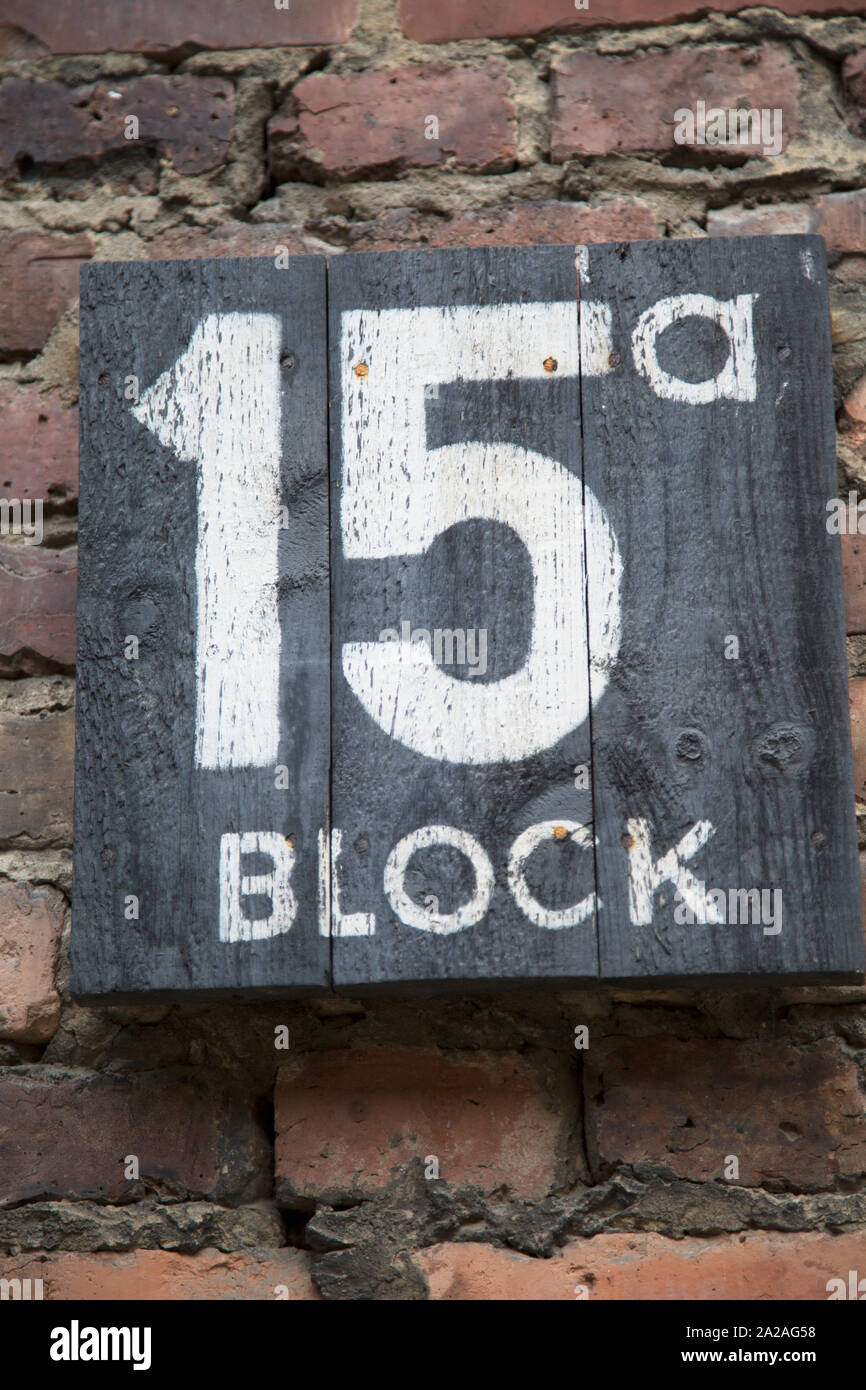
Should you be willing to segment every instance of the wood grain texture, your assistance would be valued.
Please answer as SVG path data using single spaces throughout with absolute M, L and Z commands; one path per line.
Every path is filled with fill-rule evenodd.
M 575 265 L 572 247 L 360 255 L 333 262 L 329 268 L 332 526 L 332 823 L 337 837 L 332 952 L 336 988 L 474 988 L 515 981 L 594 978 L 597 970 L 589 790 L 575 786 L 575 767 L 589 764 Z M 436 660 L 436 631 L 486 634 L 487 670 L 448 664 L 444 645 Z M 566 925 L 581 903 L 581 920 Z
M 322 258 L 95 265 L 82 271 L 81 500 L 73 988 L 82 997 L 461 990 L 628 981 L 856 980 L 864 968 L 838 537 L 826 531 L 826 501 L 836 493 L 826 271 L 820 238 L 783 238 L 373 254 L 334 258 Z
M 94 265 L 82 275 L 81 522 L 73 956 L 73 990 L 80 996 L 300 990 L 306 993 L 329 984 L 329 941 L 318 931 L 318 829 L 328 821 L 328 525 L 324 261 L 294 257 L 283 270 L 269 260 Z M 258 940 L 277 894 L 285 923 L 295 908 L 291 929 Z M 268 844 L 292 864 L 290 890 L 267 884 L 275 862 Z M 221 910 L 221 870 L 245 893 L 231 911 Z M 139 919 L 124 916 L 129 894 L 139 899 Z M 138 639 L 138 660 L 124 657 L 129 635 Z M 212 340 L 195 345 L 208 323 Z
M 585 482 L 608 510 L 624 555 L 620 654 L 591 716 L 601 972 L 604 978 L 755 980 L 760 976 L 854 979 L 864 966 L 846 691 L 846 669 L 839 541 L 826 530 L 826 501 L 836 493 L 826 271 L 823 242 L 810 236 L 589 247 L 582 254 L 581 299 L 609 303 L 615 372 L 582 380 Z M 720 921 L 676 921 L 678 885 L 685 898 L 722 889 L 727 910 Z M 730 889 L 781 893 L 778 921 L 754 923 L 754 905 L 732 907 Z M 680 322 L 652 306 L 685 294 Z M 727 306 L 713 321 L 695 295 L 710 296 Z M 716 400 L 707 383 L 717 376 L 723 392 Z M 590 580 L 590 608 L 600 599 Z

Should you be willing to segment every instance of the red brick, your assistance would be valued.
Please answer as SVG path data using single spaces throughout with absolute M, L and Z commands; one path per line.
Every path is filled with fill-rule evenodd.
M 551 76 L 552 100 L 551 158 L 557 162 L 576 156 L 639 152 L 659 153 L 680 149 L 674 138 L 676 110 L 683 108 L 693 109 L 698 100 L 726 109 L 744 106 L 782 108 L 783 147 L 799 127 L 798 76 L 791 58 L 781 45 L 766 44 L 759 51 L 730 47 L 685 48 L 634 57 L 605 56 L 586 51 L 571 53 L 555 62 Z M 689 146 L 689 155 L 715 162 L 736 147 Z
M 842 64 L 842 78 L 846 95 L 854 104 L 859 106 L 866 105 L 866 49 L 847 55 Z
M 853 431 L 863 429 L 866 425 L 866 376 L 860 378 L 844 402 L 839 423 L 840 429 Z
M 0 238 L 0 358 L 39 352 L 58 319 L 78 301 L 79 265 L 91 256 L 94 245 L 88 235 L 68 236 L 34 232 L 19 232 Z
M 349 232 L 348 251 L 384 250 L 411 247 L 434 247 L 537 244 L 570 244 L 655 238 L 658 234 L 651 208 L 640 200 L 615 197 L 595 204 L 560 202 L 519 203 L 445 215 L 423 212 L 411 207 L 388 210 L 373 221 L 353 225 Z M 172 258 L 274 256 L 283 248 L 290 254 L 340 253 L 301 225 L 280 223 L 251 224 L 231 223 L 207 230 L 183 226 L 164 231 L 148 243 L 147 255 L 154 259 Z
M 552 202 L 522 203 L 457 213 L 446 217 L 406 207 L 389 211 L 375 221 L 356 225 L 350 232 L 349 250 L 380 250 L 424 246 L 434 247 L 539 244 L 573 244 L 655 238 L 657 233 L 652 210 L 644 203 L 623 198 L 615 198 L 592 207 L 585 203 Z
M 160 234 L 148 243 L 147 252 L 150 259 L 183 259 L 211 257 L 276 257 L 281 247 L 290 254 L 323 254 L 322 243 L 307 235 L 300 225 L 275 223 L 255 224 L 229 223 L 212 229 L 202 229 L 184 226 L 170 229 Z
M 0 881 L 0 1038 L 30 1044 L 47 1043 L 56 1031 L 60 1016 L 60 999 L 53 983 L 64 915 L 64 900 L 61 894 L 48 887 L 33 887 L 29 884 Z
M 272 0 L 249 0 L 242 5 L 233 0 L 128 0 L 121 4 L 95 5 L 76 0 L 4 0 L 0 37 L 0 57 L 34 56 L 40 52 L 69 53 L 139 52 L 165 55 L 187 49 L 225 49 L 339 43 L 348 38 L 357 19 L 359 0 L 317 0 L 313 3 L 292 3 L 286 8 L 278 10 Z
M 233 89 L 229 82 L 215 77 L 149 75 L 115 83 L 103 83 L 85 87 L 70 87 L 61 83 L 9 79 L 0 84 L 0 176 L 15 176 L 17 162 L 25 158 L 38 165 L 56 165 L 83 158 L 97 160 L 106 155 L 154 147 L 164 152 L 179 173 L 195 174 L 218 166 L 225 160 L 232 134 L 234 109 Z M 138 140 L 125 138 L 126 117 L 135 115 L 139 122 Z
M 866 49 L 846 56 L 842 66 L 842 78 L 846 97 L 851 104 L 849 112 L 849 123 L 855 134 L 862 135 L 866 124 Z
M 435 166 L 448 162 L 479 172 L 499 172 L 511 168 L 516 158 L 516 122 L 503 62 L 494 58 L 475 68 L 436 64 L 336 75 L 316 72 L 297 83 L 283 109 L 267 125 L 272 175 L 279 182 L 299 175 L 316 179 L 347 178 L 395 173 L 403 169 Z M 425 138 L 425 123 L 430 115 L 439 121 L 438 139 Z
M 348 251 L 384 250 L 411 247 L 432 247 L 538 244 L 571 244 L 655 238 L 658 234 L 652 209 L 640 200 L 616 197 L 595 204 L 560 202 L 519 203 L 445 215 L 423 212 L 413 208 L 400 208 L 387 211 L 374 221 L 354 224 L 349 232 Z M 208 230 L 183 226 L 167 230 L 148 243 L 147 254 L 152 259 L 212 257 L 274 256 L 285 251 L 291 254 L 339 253 L 339 247 L 330 248 L 318 237 L 299 224 L 274 223 L 256 224 L 231 223 Z
M 710 236 L 734 236 L 804 234 L 813 231 L 814 209 L 805 203 L 773 203 L 745 209 L 742 205 L 733 205 L 720 210 L 711 210 L 707 216 L 707 231 Z
M 191 1255 L 157 1250 L 139 1250 L 121 1253 L 23 1255 L 0 1257 L 0 1278 L 42 1279 L 45 1301 L 127 1301 L 202 1300 L 221 1301 L 289 1299 L 293 1301 L 313 1301 L 321 1298 L 309 1275 L 310 1257 L 306 1252 L 290 1248 L 226 1253 L 210 1248 Z
M 19 387 L 10 380 L 0 383 L 0 498 L 40 498 L 47 502 L 58 503 L 74 500 L 78 493 L 78 419 L 76 410 L 65 407 L 55 391 L 42 392 L 36 387 Z
M 749 209 L 736 205 L 707 214 L 707 231 L 710 236 L 745 236 L 749 235 L 806 233 L 823 235 L 829 253 L 860 254 L 866 252 L 866 189 L 820 197 L 815 203 L 788 203 L 768 204 Z
M 705 15 L 708 9 L 723 13 L 733 13 L 749 8 L 749 0 L 714 0 L 710 7 L 705 0 L 606 0 L 603 6 L 591 0 L 585 10 L 576 10 L 574 0 L 448 0 L 448 4 L 432 4 L 427 0 L 400 0 L 400 16 L 405 36 L 422 42 L 435 43 L 464 38 L 517 36 L 582 28 L 665 23 L 682 18 Z M 772 8 L 785 14 L 862 14 L 862 0 L 774 0 Z
M 77 549 L 51 551 L 32 544 L 0 544 L 0 674 L 32 669 L 33 654 L 67 668 L 74 663 L 76 642 Z
M 362 1051 L 313 1052 L 280 1069 L 276 1093 L 276 1175 L 281 1201 L 313 1198 L 328 1201 L 375 1194 L 415 1158 L 438 1157 L 440 1178 L 453 1185 L 471 1184 L 488 1192 L 501 1188 L 525 1198 L 540 1198 L 562 1179 L 561 1163 L 567 1131 L 574 1122 L 577 1103 L 568 1078 L 557 1073 L 544 1076 L 519 1055 L 373 1047 Z
M 828 251 L 833 252 L 861 254 L 866 251 L 866 190 L 858 190 L 853 192 L 827 195 L 818 200 L 815 207 L 815 221 L 813 230 L 825 238 Z
M 599 1301 L 827 1300 L 829 1280 L 842 1278 L 847 1286 L 849 1270 L 866 1270 L 866 1232 L 858 1230 L 840 1235 L 815 1232 L 796 1234 L 751 1231 L 745 1234 L 675 1240 L 659 1234 L 611 1234 L 570 1241 L 551 1259 L 538 1259 L 477 1243 L 439 1244 L 412 1257 L 427 1281 L 431 1300 L 574 1301 L 577 1296 Z
M 149 1193 L 169 1198 L 204 1198 L 237 1202 L 261 1198 L 268 1188 L 269 1148 L 253 1116 L 250 1103 L 232 1098 L 200 1078 L 176 1079 L 162 1071 L 156 1077 L 110 1076 L 72 1071 L 15 1068 L 0 1071 L 0 1171 L 3 1175 L 0 1205 L 41 1198 L 65 1197 L 117 1201 Z M 124 1159 L 133 1154 L 139 1159 L 139 1181 L 124 1177 Z
M 797 986 L 784 989 L 778 995 L 779 1003 L 783 1005 L 863 1003 L 866 999 L 866 984 L 850 986 Z M 860 852 L 859 857 L 862 914 L 864 927 L 864 935 L 866 935 L 866 852 Z
M 846 630 L 848 634 L 866 634 L 866 535 L 852 534 L 844 534 L 840 536 L 841 543 L 843 579 L 846 617 Z
M 855 1179 L 866 1171 L 866 1118 L 854 1063 L 834 1038 L 799 1048 L 786 1041 L 744 1042 L 722 1039 L 679 1040 L 662 1036 L 638 1039 L 619 1037 L 600 1040 L 586 1053 L 586 1144 L 594 1171 L 601 1176 L 621 1165 L 655 1164 L 693 1182 L 723 1178 L 726 1156 L 735 1155 L 739 1162 L 739 1184 L 747 1186 L 782 1186 L 813 1191 L 833 1187 L 838 1178 Z
M 866 279 L 866 256 L 854 254 L 844 256 L 831 266 L 832 275 L 831 282 L 841 286 L 852 284 L 859 290 Z M 839 346 L 849 349 L 860 340 L 860 317 L 855 308 L 844 309 L 840 306 L 835 312 L 831 304 L 831 325 L 835 317 L 839 322 Z
M 38 715 L 0 714 L 0 846 L 27 849 L 70 847 L 72 840 L 72 809 L 74 730 L 74 710 Z
M 849 680 L 849 703 L 854 769 L 855 798 L 862 802 L 866 802 L 866 677 L 854 677 Z
M 837 458 L 844 468 L 856 478 L 866 473 L 866 377 L 862 377 L 857 383 L 844 402 L 837 420 Z M 850 576 L 845 572 L 846 596 L 846 606 L 853 601 L 854 591 L 858 582 L 854 571 Z M 846 555 L 846 547 L 862 539 L 858 536 L 849 539 L 843 538 L 843 572 L 853 564 L 853 557 Z M 852 613 L 848 616 L 859 625 L 854 630 L 849 626 L 848 631 L 866 631 L 860 624 L 859 614 Z M 840 332 L 837 316 L 831 309 L 831 324 L 837 337 Z M 849 267 L 863 263 L 863 257 L 847 258 L 843 264 Z M 855 318 L 852 322 L 852 331 L 859 336 L 859 329 Z M 843 321 L 842 332 L 846 328 Z

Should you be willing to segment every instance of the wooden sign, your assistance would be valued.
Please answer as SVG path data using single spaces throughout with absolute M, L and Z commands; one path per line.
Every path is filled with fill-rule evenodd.
M 284 983 L 309 992 L 330 982 L 329 942 L 318 917 L 318 839 L 328 821 L 329 713 L 328 473 L 325 265 L 305 256 L 278 273 L 268 260 L 96 265 L 82 272 L 80 564 L 74 859 L 74 988 L 83 995 L 249 990 Z
M 316 258 L 86 266 L 82 273 L 82 507 L 73 986 L 83 996 L 336 989 L 353 993 L 619 981 L 855 980 L 864 969 L 839 547 L 826 522 L 836 486 L 824 242 L 800 237 L 398 253 Z

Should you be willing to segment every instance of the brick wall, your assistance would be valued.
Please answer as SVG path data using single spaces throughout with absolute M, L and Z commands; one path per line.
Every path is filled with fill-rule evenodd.
M 325 0 L 280 10 L 268 0 L 146 0 L 108 7 L 89 0 L 4 0 L 0 39 L 0 497 L 45 499 L 45 537 L 39 547 L 0 537 L 0 1277 L 43 1277 L 48 1298 L 825 1298 L 827 1281 L 866 1268 L 866 989 L 623 991 L 418 1000 L 83 1008 L 68 994 L 68 962 L 76 579 L 78 266 L 88 259 L 209 256 L 535 242 L 578 242 L 810 230 L 823 234 L 830 258 L 840 491 L 866 490 L 866 20 L 863 0 L 788 0 L 754 11 L 720 0 L 709 17 L 699 0 L 536 0 Z M 783 137 L 776 155 L 677 144 L 673 111 L 699 101 L 780 109 Z M 866 537 L 844 540 L 857 793 L 866 814 Z M 576 1026 L 589 1027 L 589 1048 L 574 1048 Z M 291 1048 L 274 1047 L 285 1024 Z

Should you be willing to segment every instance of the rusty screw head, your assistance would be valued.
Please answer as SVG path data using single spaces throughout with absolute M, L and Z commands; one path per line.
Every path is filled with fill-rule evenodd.
M 553 833 L 555 839 L 560 841 L 566 838 L 568 834 L 567 828 L 563 825 L 555 825 Z
M 363 362 L 358 362 L 354 368 L 354 373 L 357 377 L 363 379 L 369 374 L 369 368 L 367 364 Z
M 558 361 L 554 357 L 550 356 L 544 359 L 543 366 L 545 371 L 549 373 L 553 373 L 557 371 L 558 367 Z

